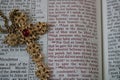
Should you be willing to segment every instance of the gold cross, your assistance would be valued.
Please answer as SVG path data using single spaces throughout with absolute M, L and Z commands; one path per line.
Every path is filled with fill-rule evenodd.
M 10 19 L 12 24 L 9 27 L 8 22 L 8 20 L 6 16 L 3 16 L 5 15 L 1 12 L 0 11 L 0 15 L 3 19 L 5 24 L 4 27 L 5 25 L 6 29 L 4 29 L 0 27 L 0 31 L 3 32 L 9 33 L 5 38 L 4 43 L 5 43 L 11 46 L 15 46 L 21 44 L 26 44 L 27 46 L 26 51 L 27 49 L 27 51 L 30 55 L 31 56 L 33 61 L 35 62 L 37 69 L 36 73 L 35 71 L 37 77 L 41 79 L 42 80 L 48 80 L 48 79 L 50 76 L 50 72 L 48 68 L 43 62 L 44 58 L 43 60 L 43 55 L 42 55 L 40 47 L 36 42 L 35 40 L 37 40 L 39 36 L 40 35 L 41 35 L 45 34 L 48 30 L 48 24 L 47 24 L 44 22 L 39 22 L 35 24 L 28 23 L 28 19 L 26 15 L 24 15 L 26 14 L 17 9 L 14 9 L 14 10 L 10 12 L 9 16 L 9 20 Z

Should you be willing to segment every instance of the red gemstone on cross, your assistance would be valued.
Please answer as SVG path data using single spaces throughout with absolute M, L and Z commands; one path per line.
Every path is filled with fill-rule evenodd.
M 22 32 L 22 34 L 26 37 L 27 37 L 31 34 L 30 33 L 28 29 L 24 29 Z

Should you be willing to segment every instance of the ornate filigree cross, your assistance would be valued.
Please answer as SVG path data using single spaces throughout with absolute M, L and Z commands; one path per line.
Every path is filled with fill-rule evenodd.
M 4 43 L 5 43 L 11 46 L 15 46 L 21 44 L 26 44 L 27 46 L 26 51 L 27 49 L 27 51 L 30 55 L 32 58 L 32 59 L 35 63 L 37 68 L 36 73 L 35 71 L 37 77 L 38 77 L 42 80 L 48 80 L 48 79 L 50 76 L 50 72 L 48 68 L 43 62 L 44 58 L 43 60 L 43 54 L 42 56 L 41 50 L 39 44 L 36 43 L 37 38 L 38 40 L 39 35 L 41 35 L 45 34 L 48 30 L 48 24 L 47 24 L 43 22 L 39 22 L 35 24 L 28 23 L 28 19 L 26 15 L 24 15 L 26 14 L 22 12 L 17 9 L 14 9 L 14 10 L 10 12 L 9 16 L 9 20 L 10 19 L 12 24 L 9 27 L 8 22 L 8 20 L 6 16 L 3 16 L 5 15 L 1 12 L 0 11 L 0 15 L 3 19 L 5 24 L 6 29 L 4 29 L 0 27 L 0 31 L 4 33 L 8 33 L 8 34 L 5 38 Z

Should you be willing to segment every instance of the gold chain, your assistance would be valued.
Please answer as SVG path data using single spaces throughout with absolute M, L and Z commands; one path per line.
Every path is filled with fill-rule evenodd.
M 44 61 L 44 58 L 42 53 L 41 52 L 40 46 L 37 44 L 35 40 L 37 39 L 39 35 L 41 35 L 45 34 L 48 30 L 48 25 L 44 22 L 39 22 L 35 24 L 29 23 L 27 23 L 28 20 L 26 15 L 22 12 L 17 9 L 14 9 L 14 10 L 10 12 L 9 17 L 12 23 L 9 27 L 8 22 L 8 20 L 6 16 L 4 16 L 4 15 L 0 10 L 0 16 L 3 18 L 4 22 L 4 27 L 5 25 L 6 29 L 4 29 L 0 27 L 0 31 L 4 33 L 5 32 L 9 34 L 5 37 L 4 43 L 6 43 L 11 46 L 15 46 L 19 44 L 26 44 L 27 46 L 26 51 L 27 49 L 27 51 L 30 55 L 32 59 L 35 63 L 37 68 L 36 73 L 35 71 L 36 76 L 42 80 L 48 80 L 50 76 L 50 71 L 46 65 L 45 65 L 43 61 Z

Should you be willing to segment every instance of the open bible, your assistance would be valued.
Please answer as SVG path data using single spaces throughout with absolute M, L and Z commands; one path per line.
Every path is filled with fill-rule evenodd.
M 51 71 L 51 75 L 50 80 L 120 80 L 120 25 L 120 1 L 118 0 L 0 0 L 0 9 L 8 18 L 9 16 L 9 12 L 13 9 L 19 9 L 25 12 L 30 18 L 29 20 L 35 23 L 39 21 L 44 22 L 46 22 L 53 25 L 49 27 L 49 30 L 47 34 L 43 36 L 42 35 L 38 41 L 41 45 L 43 54 L 44 54 L 46 64 L 48 65 Z M 26 47 L 25 45 L 21 45 L 16 47 L 7 46 L 9 45 L 2 43 L 6 34 L 1 33 L 0 36 L 0 80 L 38 80 L 38 79 L 35 74 L 35 64 L 31 59 L 31 58 L 27 53 L 25 49 Z M 4 19 L 0 18 L 0 25 L 4 28 L 3 24 L 4 24 L 3 20 Z

